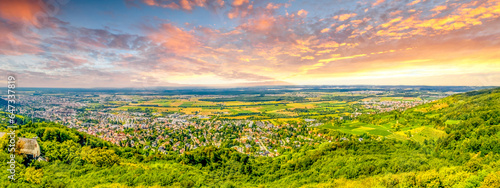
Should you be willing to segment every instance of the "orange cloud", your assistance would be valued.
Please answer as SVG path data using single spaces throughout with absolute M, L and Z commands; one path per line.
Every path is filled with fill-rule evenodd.
M 402 18 L 403 17 L 399 17 L 394 19 L 393 19 L 386 23 L 380 25 L 380 27 L 387 27 L 393 24 L 394 23 L 399 22 Z
M 399 11 L 392 12 L 389 14 L 392 18 L 393 17 L 402 13 L 404 11 L 401 10 L 397 10 Z
M 448 7 L 444 5 L 441 5 L 439 6 L 434 7 L 431 11 L 439 12 L 446 9 Z
M 232 4 L 234 6 L 240 6 L 244 4 L 248 4 L 249 2 L 249 0 L 234 0 Z
M 187 0 L 181 0 L 180 3 L 182 9 L 187 10 L 192 10 L 192 6 L 191 6 L 189 1 Z
M 379 25 L 378 27 L 377 35 L 393 37 L 395 39 L 399 39 L 403 37 L 409 37 L 417 35 L 428 35 L 443 34 L 455 30 L 469 28 L 473 26 L 484 24 L 482 20 L 500 17 L 500 1 L 488 1 L 479 6 L 474 2 L 464 4 L 454 9 L 454 11 L 447 16 L 438 18 L 426 19 L 420 19 L 418 14 L 413 15 L 405 19 L 401 17 L 393 19 L 388 22 Z M 446 6 L 438 6 L 431 10 L 436 11 L 440 11 L 446 9 Z
M 372 4 L 372 7 L 376 6 L 386 1 L 384 0 L 378 0 Z
M 277 9 L 281 7 L 281 5 L 279 4 L 268 3 L 266 7 L 266 9 L 272 10 L 273 9 Z
M 411 6 L 416 4 L 420 2 L 420 0 L 416 0 L 412 1 L 412 2 L 407 4 L 407 6 Z
M 308 13 L 309 12 L 302 9 L 298 11 L 297 15 L 300 16 L 307 16 Z
M 173 2 L 166 4 L 161 4 L 155 0 L 143 0 L 143 1 L 146 5 L 153 6 L 157 6 L 165 8 L 177 9 L 181 8 L 180 7 L 177 3 Z
M 350 22 L 354 24 L 352 25 L 358 25 L 362 23 L 364 21 L 362 20 L 353 20 Z
M 344 21 L 348 19 L 357 15 L 356 13 L 353 13 L 349 14 L 343 14 L 334 16 L 333 19 L 336 19 L 340 21 Z
M 302 59 L 300 60 L 308 59 L 306 60 L 311 60 L 316 59 L 312 56 L 305 56 L 300 58 Z
M 336 28 L 336 32 L 338 32 L 345 28 L 349 26 L 349 24 L 343 24 L 341 25 Z
M 317 51 L 316 55 L 318 55 L 332 52 L 334 50 L 329 49 L 325 50 Z

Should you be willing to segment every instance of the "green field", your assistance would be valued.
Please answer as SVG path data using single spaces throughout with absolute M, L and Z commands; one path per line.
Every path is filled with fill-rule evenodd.
M 457 124 L 461 122 L 460 120 L 448 120 L 444 123 L 448 125 L 453 125 Z
M 331 124 L 326 124 L 319 127 L 320 128 L 334 129 L 337 130 L 347 133 L 353 134 L 360 135 L 364 133 L 368 133 L 373 135 L 382 136 L 387 136 L 392 134 L 390 131 L 390 127 L 381 125 L 373 125 L 360 122 L 350 122 L 352 123 L 347 123 L 340 126 L 334 126 Z

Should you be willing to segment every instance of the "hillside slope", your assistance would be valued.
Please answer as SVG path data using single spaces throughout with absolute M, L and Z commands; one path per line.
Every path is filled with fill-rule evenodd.
M 439 138 L 447 135 L 462 122 L 470 122 L 474 118 L 478 121 L 482 119 L 489 122 L 475 122 L 480 124 L 485 123 L 491 125 L 498 125 L 500 120 L 499 113 L 500 115 L 500 98 L 499 89 L 491 89 L 487 90 L 476 91 L 455 95 L 439 100 L 402 111 L 394 111 L 371 115 L 363 115 L 352 121 L 346 121 L 340 125 L 327 127 L 346 133 L 359 134 L 367 133 L 375 137 L 391 138 L 401 140 L 412 140 L 421 143 L 431 140 L 435 140 Z
M 301 147 L 274 158 L 248 156 L 227 148 L 205 147 L 181 155 L 156 153 L 145 157 L 142 150 L 137 148 L 120 148 L 98 138 L 52 123 L 25 123 L 17 131 L 18 137 L 31 138 L 37 136 L 43 154 L 49 162 L 31 161 L 20 156 L 15 159 L 20 165 L 16 168 L 17 180 L 15 184 L 2 177 L 0 187 L 134 187 L 138 186 L 179 187 L 327 187 L 335 186 L 350 187 L 500 187 L 500 88 L 465 93 L 452 96 L 402 112 L 392 112 L 359 117 L 358 123 L 375 126 L 386 126 L 395 133 L 403 132 L 402 138 L 372 134 L 360 135 L 365 140 L 359 141 L 360 136 L 338 131 L 334 129 L 314 129 L 312 133 L 319 133 L 339 141 Z M 0 154 L 1 168 L 7 169 L 7 138 L 3 136 L 0 140 Z M 8 171 L 1 170 L 0 175 L 7 178 Z M 418 137 L 419 133 L 426 131 L 426 135 Z

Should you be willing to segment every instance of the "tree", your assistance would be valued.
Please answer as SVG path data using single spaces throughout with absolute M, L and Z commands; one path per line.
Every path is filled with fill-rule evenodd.
M 80 146 L 76 143 L 71 140 L 69 140 L 62 143 L 57 142 L 53 141 L 46 142 L 42 142 L 41 147 L 42 145 L 42 152 L 46 157 L 49 161 L 55 161 L 59 160 L 59 161 L 67 163 L 71 163 L 74 159 L 78 157 L 78 153 L 80 152 Z
M 36 184 L 40 184 L 42 182 L 43 174 L 43 170 L 41 169 L 36 169 L 33 167 L 28 167 L 25 172 L 24 175 L 25 178 L 28 182 Z
M 91 149 L 91 148 L 87 146 L 82 148 L 82 150 L 80 154 L 82 159 L 83 160 L 92 164 L 99 167 L 110 167 L 116 164 L 120 165 L 119 164 L 120 162 L 120 159 L 118 155 L 116 155 L 114 150 L 112 150 L 105 148 L 95 148 Z
M 482 183 L 480 188 L 498 187 L 500 187 L 500 171 L 496 171 L 498 172 L 493 172 L 487 175 Z

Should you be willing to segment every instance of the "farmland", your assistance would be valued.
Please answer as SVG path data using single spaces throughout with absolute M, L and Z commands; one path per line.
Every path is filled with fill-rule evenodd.
M 110 97 L 109 95 L 93 96 L 86 100 L 92 101 L 86 107 L 100 108 L 116 115 L 127 113 L 143 113 L 146 117 L 157 118 L 172 114 L 184 115 L 221 121 L 257 121 L 267 122 L 279 127 L 284 124 L 304 124 L 310 127 L 322 129 L 339 131 L 347 134 L 358 135 L 370 135 L 382 138 L 394 138 L 400 140 L 414 140 L 420 142 L 431 137 L 433 132 L 440 136 L 443 131 L 430 127 L 423 129 L 419 128 L 422 122 L 414 126 L 407 126 L 405 122 L 388 115 L 383 116 L 384 122 L 366 122 L 362 116 L 393 111 L 401 111 L 433 101 L 424 99 L 430 96 L 440 98 L 447 96 L 442 92 L 434 92 L 434 94 L 424 91 L 369 91 L 351 91 L 347 90 L 341 91 L 337 90 L 332 92 L 314 91 L 307 92 L 295 91 L 289 91 L 281 93 L 242 94 L 234 95 L 200 95 L 196 94 L 188 95 L 114 95 Z M 426 118 L 433 118 L 440 115 L 426 112 L 446 107 L 445 104 L 434 104 L 428 108 L 418 108 L 414 110 L 426 113 Z M 455 124 L 459 121 L 449 120 L 445 124 Z
M 368 101 L 376 103 L 389 101 L 401 103 L 411 103 L 420 104 L 425 101 L 417 97 L 389 97 L 379 96 L 375 97 L 368 94 L 360 94 L 350 95 L 344 92 L 330 93 L 316 93 L 293 93 L 294 97 L 289 94 L 268 96 L 263 95 L 235 96 L 220 98 L 220 96 L 210 97 L 188 96 L 180 96 L 160 97 L 144 99 L 136 99 L 131 102 L 126 104 L 115 101 L 109 101 L 105 104 L 121 104 L 112 110 L 121 111 L 125 111 L 131 109 L 139 109 L 143 110 L 147 108 L 159 113 L 179 113 L 193 115 L 201 115 L 210 116 L 217 115 L 222 119 L 245 119 L 251 116 L 260 116 L 255 119 L 272 119 L 278 117 L 284 119 L 309 118 L 332 117 L 348 117 L 352 116 L 354 112 L 359 113 L 375 113 L 377 110 L 364 108 L 359 102 Z

